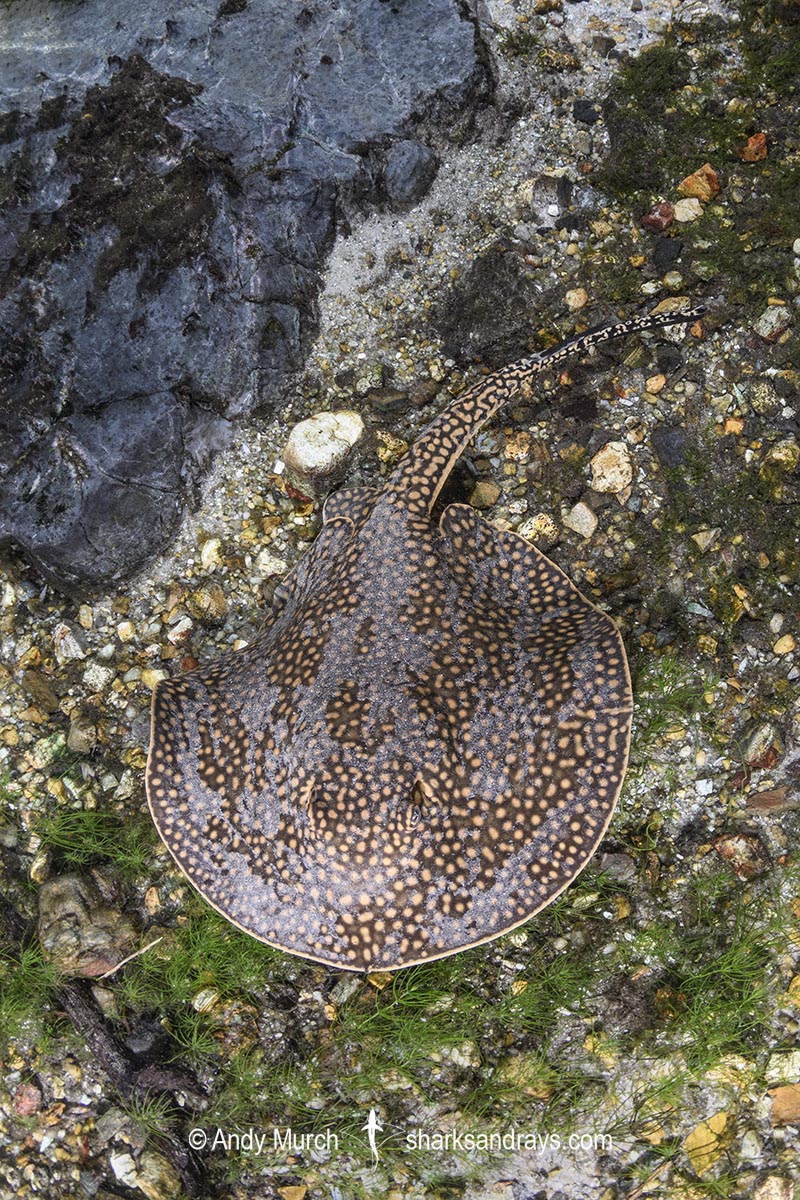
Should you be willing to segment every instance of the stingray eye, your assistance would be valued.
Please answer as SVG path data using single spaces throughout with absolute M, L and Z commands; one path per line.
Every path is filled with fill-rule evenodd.
M 420 821 L 422 816 L 420 806 L 414 804 L 408 809 L 407 820 L 408 827 L 415 827 Z
M 272 607 L 275 612 L 283 607 L 288 599 L 289 595 L 289 589 L 286 582 L 284 581 L 277 585 L 273 593 L 272 602 Z

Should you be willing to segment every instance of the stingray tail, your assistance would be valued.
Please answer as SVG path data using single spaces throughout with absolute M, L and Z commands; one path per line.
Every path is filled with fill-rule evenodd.
M 523 358 L 478 381 L 473 387 L 450 403 L 420 436 L 388 482 L 385 492 L 421 515 L 429 513 L 454 463 L 465 447 L 485 423 L 504 405 L 509 402 L 534 375 L 569 357 L 607 340 L 628 334 L 666 326 L 685 325 L 696 321 L 705 311 L 704 305 L 652 314 L 594 327 L 579 335 L 548 350 Z
M 564 358 L 577 354 L 605 341 L 634 332 L 696 322 L 706 311 L 706 306 L 701 304 L 688 309 L 657 313 L 592 327 L 583 333 L 550 349 L 517 361 L 513 366 L 518 370 L 534 372 L 545 369 Z

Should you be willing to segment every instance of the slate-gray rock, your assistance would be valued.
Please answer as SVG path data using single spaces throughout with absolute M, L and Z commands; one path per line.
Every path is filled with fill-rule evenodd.
M 652 447 L 661 466 L 667 468 L 673 468 L 681 466 L 685 461 L 687 442 L 687 438 L 684 428 L 677 426 L 658 425 L 652 432 L 650 439 Z
M 679 259 L 683 250 L 684 243 L 679 239 L 671 237 L 660 237 L 654 244 L 652 252 L 653 263 L 657 270 L 664 272 Z
M 0 484 L 4 512 L 0 521 L 27 553 L 63 591 L 79 591 L 84 583 L 111 583 L 131 573 L 149 551 L 164 543 L 176 530 L 181 510 L 181 478 L 184 411 L 169 392 L 148 397 L 130 397 L 58 420 L 17 458 Z
M 436 156 L 430 148 L 417 140 L 405 139 L 395 143 L 388 152 L 384 171 L 384 182 L 388 200 L 396 207 L 402 207 L 410 204 L 424 195 L 435 175 L 437 164 Z
M 167 14 L 156 0 L 85 0 L 79 5 L 53 5 L 44 0 L 12 0 L 3 10 L 4 71 L 0 91 L 0 162 L 5 171 L 4 219 L 0 232 L 0 445 L 0 538 L 15 540 L 50 579 L 65 591 L 119 581 L 170 538 L 177 525 L 186 488 L 226 435 L 227 421 L 275 401 L 288 374 L 299 367 L 314 326 L 319 266 L 348 207 L 380 200 L 385 184 L 379 164 L 393 138 L 407 141 L 417 118 L 449 125 L 484 98 L 489 82 L 476 53 L 474 29 L 454 0 L 431 0 L 427 5 L 387 5 L 378 0 L 311 1 L 300 8 L 271 0 L 219 7 L 218 0 L 192 0 Z M 427 170 L 420 156 L 397 175 L 396 187 L 418 190 Z
M 586 124 L 593 124 L 600 120 L 601 115 L 598 109 L 592 101 L 584 98 L 578 98 L 573 103 L 573 116 L 576 121 Z

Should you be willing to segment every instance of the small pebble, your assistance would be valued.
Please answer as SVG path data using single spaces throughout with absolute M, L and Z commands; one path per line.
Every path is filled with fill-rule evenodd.
M 783 656 L 792 653 L 796 647 L 796 640 L 793 634 L 787 633 L 778 639 L 774 644 L 772 648 L 774 653 L 779 656 Z
M 98 663 L 94 662 L 89 664 L 84 672 L 83 681 L 89 691 L 97 693 L 107 691 L 113 681 L 115 673 L 113 669 L 103 666 Z
M 162 669 L 146 668 L 141 672 L 141 681 L 148 689 L 153 690 L 158 682 L 167 677 L 167 672 Z
M 39 896 L 38 932 L 41 948 L 45 958 L 65 974 L 95 977 L 115 967 L 130 951 L 136 939 L 136 933 L 128 917 L 117 909 L 108 905 L 96 884 L 87 876 L 64 874 L 43 881 Z
M 761 132 L 757 132 L 748 138 L 744 145 L 739 149 L 738 154 L 742 161 L 749 162 L 757 162 L 762 160 L 767 157 L 768 149 L 767 141 L 765 133 Z
M 711 529 L 703 529 L 690 536 L 693 540 L 703 554 L 717 541 L 721 531 L 720 527 Z
M 777 726 L 769 722 L 764 722 L 755 726 L 748 734 L 742 753 L 745 762 L 750 765 L 763 764 L 765 759 L 776 761 L 783 751 L 783 745 L 780 733 Z
M 793 473 L 800 463 L 800 444 L 792 437 L 788 437 L 774 444 L 765 455 L 764 464 L 769 465 L 787 474 Z
M 690 223 L 695 221 L 703 215 L 703 209 L 699 200 L 693 197 L 680 199 L 675 205 L 674 214 L 674 219 L 680 223 Z
M 187 640 L 193 628 L 193 622 L 189 616 L 183 615 L 175 624 L 171 626 L 167 635 L 168 641 L 173 645 L 178 645 Z
M 86 652 L 81 641 L 72 629 L 65 622 L 56 626 L 53 635 L 53 643 L 55 656 L 60 666 L 71 660 L 80 660 L 86 657 Z
M 227 601 L 222 587 L 217 582 L 211 582 L 203 585 L 190 596 L 187 601 L 187 607 L 194 618 L 204 624 L 213 626 L 223 623 L 227 615 Z
M 675 206 L 668 201 L 663 201 L 655 206 L 643 219 L 641 224 L 650 231 L 658 233 L 663 232 L 671 225 L 675 217 Z
M 256 568 L 259 574 L 263 577 L 284 576 L 288 570 L 288 565 L 283 559 L 276 557 L 267 547 L 258 554 L 256 561 Z
M 215 987 L 207 987 L 196 993 L 191 1002 L 194 1010 L 200 1013 L 206 1013 L 212 1010 L 217 1004 L 221 997 L 220 993 Z
M 533 542 L 541 548 L 549 549 L 556 544 L 559 539 L 559 529 L 557 524 L 549 514 L 540 512 L 524 521 L 520 526 L 518 531 L 521 536 Z
M 464 1069 L 481 1067 L 481 1057 L 479 1048 L 475 1042 L 465 1041 L 459 1045 L 444 1047 L 441 1051 L 441 1058 L 449 1061 L 458 1067 Z
M 565 526 L 587 539 L 591 538 L 597 527 L 598 521 L 596 516 L 590 507 L 583 502 L 578 502 L 562 519 Z
M 753 410 L 760 415 L 773 415 L 781 405 L 781 398 L 772 383 L 767 380 L 757 380 L 750 385 L 747 392 L 750 405 Z
M 765 1069 L 765 1079 L 768 1084 L 797 1082 L 800 1078 L 800 1048 L 790 1050 L 773 1052 L 770 1056 Z
M 148 1200 L 176 1200 L 183 1192 L 181 1181 L 174 1166 L 163 1156 L 152 1150 L 146 1149 L 140 1154 L 136 1171 L 135 1185 L 139 1194 L 143 1194 Z
M 595 123 L 600 120 L 601 114 L 598 108 L 592 101 L 581 97 L 573 102 L 573 116 L 576 121 L 590 125 Z
M 469 498 L 469 501 L 473 508 L 479 509 L 488 508 L 495 504 L 501 495 L 501 487 L 492 480 L 480 480 L 473 488 Z
M 756 320 L 753 327 L 755 332 L 762 338 L 769 342 L 775 342 L 789 328 L 792 322 L 792 315 L 789 309 L 782 305 L 770 305 L 765 310 Z
M 792 1180 L 784 1176 L 770 1175 L 755 1188 L 753 1195 L 753 1200 L 795 1200 L 795 1186 Z
M 93 628 L 93 612 L 91 606 L 87 604 L 81 604 L 78 611 L 78 621 L 82 628 L 88 631 Z
M 677 191 L 684 197 L 694 198 L 705 203 L 713 199 L 719 192 L 721 187 L 717 173 L 710 163 L 705 163 L 702 167 L 682 180 L 677 186 Z
M 221 564 L 222 560 L 220 552 L 221 546 L 220 538 L 214 537 L 208 539 L 203 543 L 201 551 L 201 564 L 205 570 L 212 570 Z
M 608 443 L 592 457 L 590 465 L 592 473 L 590 485 L 595 492 L 616 494 L 621 493 L 631 484 L 633 476 L 633 468 L 625 443 L 615 441 Z
M 763 873 L 769 865 L 769 861 L 766 850 L 760 838 L 750 834 L 726 834 L 714 839 L 712 844 L 717 852 L 740 879 L 751 879 Z
M 93 751 L 97 743 L 98 730 L 95 721 L 91 718 L 84 714 L 78 713 L 72 717 L 67 738 L 67 746 L 73 753 L 88 754 Z
M 127 1153 L 116 1153 L 109 1156 L 109 1163 L 113 1173 L 118 1181 L 132 1188 L 136 1186 L 137 1175 L 135 1162 L 132 1156 Z
M 747 1130 L 742 1137 L 739 1146 L 739 1153 L 742 1158 L 751 1161 L 756 1159 L 761 1155 L 762 1149 L 762 1143 L 758 1133 L 754 1130 Z
M 581 288 L 571 289 L 566 292 L 565 299 L 567 306 L 574 311 L 581 309 L 588 303 L 589 297 L 588 293 L 585 288 Z
M 42 1094 L 39 1088 L 33 1083 L 27 1082 L 20 1085 L 13 1095 L 13 1110 L 20 1117 L 30 1117 L 40 1109 L 42 1102 Z

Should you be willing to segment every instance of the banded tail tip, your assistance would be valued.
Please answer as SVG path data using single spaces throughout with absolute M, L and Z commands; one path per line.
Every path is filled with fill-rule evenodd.
M 533 372 L 538 372 L 565 358 L 581 352 L 609 340 L 635 332 L 681 324 L 689 324 L 700 318 L 706 311 L 706 304 L 700 303 L 689 308 L 658 312 L 591 327 L 582 333 L 558 345 L 530 356 L 513 365 L 515 370 L 523 369 Z
M 654 319 L 665 325 L 689 323 L 701 318 L 707 311 L 707 306 L 704 302 L 698 304 L 686 309 L 651 314 Z

